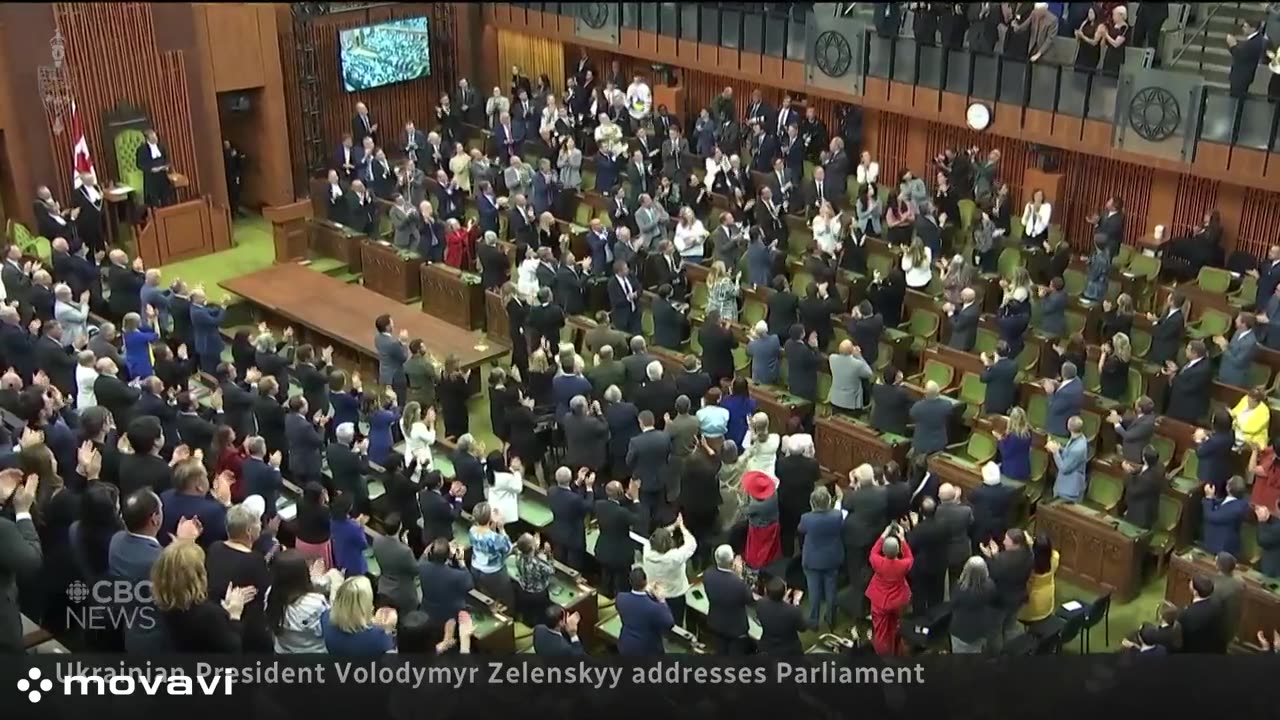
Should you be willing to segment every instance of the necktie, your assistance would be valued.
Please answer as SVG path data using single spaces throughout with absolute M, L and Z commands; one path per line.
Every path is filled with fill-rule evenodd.
M 817 185 L 817 190 L 818 202 L 820 206 L 824 201 L 823 185 L 820 181 Z
M 778 127 L 778 134 L 781 136 L 785 131 L 785 126 L 786 114 L 784 110 L 779 110 Z

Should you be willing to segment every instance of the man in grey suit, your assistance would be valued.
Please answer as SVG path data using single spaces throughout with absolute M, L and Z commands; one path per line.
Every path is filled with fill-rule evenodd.
M 912 450 L 918 455 L 927 455 L 945 449 L 948 443 L 948 427 L 952 410 L 952 402 L 940 396 L 940 388 L 936 382 L 931 380 L 926 383 L 924 397 L 911 406 L 910 417 L 915 426 L 912 441 Z
M 1221 336 L 1215 336 L 1214 341 L 1222 351 L 1220 358 L 1217 380 L 1222 383 L 1240 387 L 1250 387 L 1249 376 L 1254 357 L 1257 353 L 1258 344 L 1257 335 L 1254 329 L 1256 318 L 1255 314 L 1241 312 L 1237 316 L 1235 322 L 1236 331 L 1230 341 Z
M 394 323 L 390 315 L 384 314 L 377 317 L 375 321 L 375 348 L 379 361 L 378 380 L 380 384 L 392 386 L 400 402 L 404 402 L 407 394 L 407 380 L 403 366 L 409 357 L 407 345 L 409 339 L 407 331 L 403 330 L 394 336 Z
M 1050 282 L 1049 287 L 1041 290 L 1040 311 L 1040 331 L 1051 337 L 1064 337 L 1068 334 L 1068 330 L 1065 312 L 1069 301 L 1062 278 L 1055 277 Z
M 669 218 L 668 214 L 662 206 L 654 202 L 649 194 L 642 194 L 639 198 L 639 207 L 635 214 L 640 237 L 642 241 L 641 247 L 648 252 L 657 248 L 658 244 L 667 238 L 667 222 Z M 615 258 L 617 254 L 615 250 Z
M 11 504 L 14 511 L 14 519 L 0 518 L 0 653 L 22 653 L 22 622 L 18 599 L 17 577 L 30 575 L 39 570 L 43 559 L 41 545 L 32 520 L 31 512 L 39 482 L 35 477 L 25 483 L 23 471 L 15 469 L 0 471 L 0 505 Z
M 674 185 L 682 185 L 687 182 L 690 169 L 683 155 L 688 152 L 688 141 L 682 137 L 679 129 L 671 126 L 668 139 L 663 142 L 661 149 L 663 175 L 671 179 Z
M 398 538 L 392 535 L 380 535 L 373 541 L 372 552 L 381 569 L 377 584 L 377 595 L 401 613 L 406 613 L 419 607 L 421 598 L 417 584 L 419 580 L 419 569 L 412 550 L 407 543 L 407 534 L 409 530 L 405 529 L 405 534 Z
M 950 303 L 944 304 L 943 309 L 951 320 L 951 332 L 947 345 L 954 349 L 971 353 L 976 343 L 976 336 L 982 308 L 976 304 L 976 292 L 971 288 L 966 287 L 961 292 L 961 303 L 958 309 Z
M 847 413 L 860 413 L 864 407 L 864 382 L 873 378 L 873 371 L 863 358 L 859 347 L 847 339 L 841 342 L 838 348 L 838 353 L 829 356 L 829 362 L 832 378 L 828 400 L 834 409 Z
M 1146 396 L 1141 396 L 1135 404 L 1136 415 L 1126 420 L 1113 410 L 1108 417 L 1108 421 L 1114 428 L 1122 444 L 1122 455 L 1128 461 L 1139 464 L 1143 462 L 1143 451 L 1150 443 L 1156 431 L 1157 420 L 1154 401 Z
M 532 197 L 533 189 L 533 174 L 531 168 L 527 165 L 517 156 L 513 155 L 510 160 L 509 166 L 503 170 L 503 178 L 509 198 L 518 195 L 522 195 L 527 198 Z
M 634 397 L 635 392 L 647 379 L 647 366 L 658 358 L 647 351 L 647 344 L 643 336 L 637 335 L 630 339 L 630 354 L 621 360 L 625 373 L 626 385 L 623 389 L 625 397 Z
M 633 478 L 640 482 L 640 524 L 643 529 L 636 530 L 646 536 L 653 525 L 655 515 L 662 505 L 666 487 L 665 475 L 672 448 L 671 437 L 664 431 L 655 429 L 655 418 L 650 410 L 642 410 L 638 417 L 640 433 L 631 439 L 626 456 L 626 462 Z
M 388 214 L 394 231 L 393 244 L 396 248 L 405 250 L 418 248 L 419 238 L 420 217 L 416 209 L 403 194 L 397 193 L 393 196 L 393 206 Z

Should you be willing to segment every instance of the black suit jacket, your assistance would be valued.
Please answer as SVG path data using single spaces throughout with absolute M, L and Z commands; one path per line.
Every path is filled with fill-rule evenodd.
M 984 411 L 989 414 L 1007 414 L 1017 401 L 1017 390 L 1016 377 L 1019 369 L 1016 361 L 1010 358 L 1001 358 L 985 369 L 980 377 L 986 386 L 984 406 Z
M 98 404 L 110 411 L 118 427 L 127 427 L 128 423 L 132 418 L 132 409 L 140 394 L 139 390 L 122 381 L 118 377 L 102 374 L 94 382 L 94 392 Z
M 1191 603 L 1180 612 L 1179 619 L 1183 634 L 1182 652 L 1189 653 L 1224 654 L 1227 650 L 1222 627 L 1223 606 L 1211 597 L 1204 600 Z
M 849 513 L 844 521 L 843 536 L 847 552 L 853 550 L 868 552 L 887 524 L 886 514 L 888 507 L 888 500 L 886 488 L 882 486 L 870 486 L 857 489 L 845 494 L 840 506 Z
M 606 568 L 621 570 L 629 569 L 634 562 L 636 546 L 630 537 L 630 531 L 637 521 L 637 514 L 631 508 L 610 500 L 600 500 L 595 503 L 595 514 L 600 531 L 595 550 L 595 556 L 600 565 Z
M 451 504 L 439 491 L 425 489 L 417 496 L 423 522 L 422 537 L 424 544 L 429 545 L 435 540 L 441 538 L 452 540 L 453 536 L 453 522 L 460 514 L 461 506 Z
M 868 317 L 850 321 L 847 329 L 851 338 L 861 349 L 863 358 L 869 366 L 875 367 L 878 357 L 880 340 L 883 334 L 884 326 L 884 319 L 878 314 L 874 314 Z
M 1154 323 L 1151 334 L 1152 342 L 1147 358 L 1148 362 L 1159 364 L 1175 359 L 1182 340 L 1185 324 L 1185 317 L 1182 310 L 1178 309 L 1171 314 L 1165 313 Z
M 632 438 L 628 447 L 626 461 L 633 477 L 640 480 L 642 493 L 647 494 L 659 493 L 665 489 L 666 481 L 664 477 L 671 454 L 672 444 L 670 436 L 664 431 L 654 429 L 640 434 Z
M 734 361 L 733 350 L 738 347 L 738 342 L 731 329 L 726 329 L 716 325 L 704 323 L 698 332 L 698 339 L 700 343 L 702 352 L 702 364 L 708 375 L 715 377 L 734 377 Z
M 903 386 L 878 383 L 872 386 L 872 399 L 873 403 L 870 423 L 877 431 L 903 435 L 907 435 L 910 409 L 915 399 Z
M 1168 390 L 1168 405 L 1165 413 L 1172 418 L 1195 424 L 1207 413 L 1213 384 L 1213 373 L 1211 364 L 1207 358 L 1203 358 L 1189 368 L 1185 366 L 1170 379 Z
M 585 310 L 585 297 L 584 297 L 586 278 L 577 265 L 568 265 L 561 263 L 556 270 L 553 287 L 553 294 L 555 301 L 563 310 L 566 315 L 575 315 L 582 314 Z
M 537 625 L 533 631 L 533 645 L 535 654 L 543 656 L 565 656 L 586 655 L 580 640 L 571 640 L 561 632 L 543 625 Z
M 1126 507 L 1124 517 L 1126 521 L 1145 529 L 1151 528 L 1157 516 L 1159 500 L 1166 482 L 1163 469 L 1155 467 L 1129 475 L 1126 481 L 1124 499 Z
M 664 426 L 664 416 L 669 413 L 674 415 L 674 407 L 676 399 L 679 393 L 673 379 L 664 376 L 661 380 L 647 382 L 637 390 L 634 397 L 634 402 L 639 411 L 648 410 L 653 413 L 656 423 L 655 427 L 661 430 Z
M 1228 49 L 1232 59 L 1229 74 L 1229 83 L 1232 96 L 1239 97 L 1246 95 L 1255 77 L 1258 65 L 1262 62 L 1266 48 L 1267 39 L 1260 29 L 1251 39 L 1247 39 Z
M 547 531 L 547 535 L 554 547 L 558 547 L 575 550 L 585 550 L 585 533 L 586 519 L 592 510 L 592 502 L 581 489 L 561 487 L 557 485 L 547 491 L 547 503 L 552 513 L 552 522 Z
M 654 302 L 652 309 L 653 325 L 653 342 L 658 346 L 671 349 L 680 349 L 688 335 L 690 331 L 690 323 L 686 314 L 677 310 L 669 300 L 660 298 Z
M 703 589 L 706 594 L 708 602 L 707 627 L 719 635 L 731 638 L 738 638 L 747 635 L 749 628 L 747 609 L 754 601 L 750 586 L 733 572 L 713 568 L 704 572 L 702 576 Z

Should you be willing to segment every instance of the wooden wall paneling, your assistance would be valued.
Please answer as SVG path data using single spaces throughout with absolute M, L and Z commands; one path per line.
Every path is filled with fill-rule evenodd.
M 1079 146 L 1083 130 L 1083 119 L 1062 114 L 1054 113 L 1052 135 L 1055 146 L 1064 147 Z
M 1201 224 L 1206 213 L 1216 208 L 1221 184 L 1217 181 L 1189 174 L 1161 171 L 1156 174 L 1156 184 L 1153 188 L 1153 202 L 1168 191 L 1162 186 L 1161 178 L 1172 178 L 1177 182 L 1173 192 L 1169 193 L 1172 214 L 1163 220 L 1168 228 L 1176 234 L 1182 234 Z M 1154 226 L 1161 219 L 1149 217 L 1148 226 Z M 1223 233 L 1230 236 L 1235 233 Z
M 1268 153 L 1266 166 L 1264 170 L 1264 178 L 1273 186 L 1280 185 L 1280 154 L 1274 153 Z
M 1251 188 L 1245 188 L 1236 248 L 1259 257 L 1265 256 L 1267 250 L 1271 245 L 1280 244 L 1280 224 L 1275 221 L 1280 215 L 1280 195 Z
M 1029 146 L 1025 142 L 987 133 L 978 133 L 971 130 L 937 122 L 927 122 L 911 120 L 913 124 L 920 122 L 926 133 L 926 163 L 949 147 L 956 150 L 977 146 L 982 157 L 992 149 L 1000 149 L 1001 157 L 998 180 L 1010 184 L 1010 196 L 1016 202 L 1020 199 L 1025 168 L 1032 162 Z M 914 165 L 911 169 L 920 174 L 931 188 L 935 182 L 935 174 L 930 167 L 926 174 L 924 166 Z
M 282 205 L 294 200 L 296 196 L 291 185 L 291 168 L 287 122 L 288 113 L 283 90 L 284 80 L 278 46 L 279 36 L 276 13 L 271 5 L 255 5 L 258 18 L 259 43 L 263 50 L 263 89 L 260 100 L 254 107 L 260 138 L 258 153 L 248 162 L 248 172 L 256 177 L 258 184 L 254 199 L 265 205 Z
M 1225 183 L 1220 183 L 1217 190 L 1214 209 L 1218 210 L 1224 229 L 1224 246 L 1228 251 L 1237 250 L 1251 251 L 1246 249 L 1241 242 L 1243 220 L 1247 189 L 1241 186 Z
M 1241 178 L 1263 178 L 1266 173 L 1268 152 L 1237 146 L 1232 148 L 1229 163 L 1229 172 Z
M 538 75 L 546 74 L 557 97 L 563 97 L 566 78 L 565 49 L 560 42 L 544 37 L 530 36 L 499 29 L 498 38 L 498 62 L 506 81 L 502 85 L 504 94 L 509 94 L 511 71 L 512 66 L 518 66 L 523 74 L 529 77 L 532 84 L 536 86 Z
M 187 83 L 187 66 L 181 52 L 158 52 L 152 5 L 142 3 L 54 3 L 54 17 L 65 38 L 67 57 L 78 112 L 99 175 L 103 180 L 120 178 L 114 148 L 107 146 L 103 137 L 102 118 L 122 101 L 136 105 L 147 112 L 169 154 L 174 171 L 187 175 L 191 186 L 179 192 L 180 199 L 188 199 L 204 190 L 197 158 Z M 69 132 L 53 133 L 50 113 L 48 136 L 56 167 L 66 168 L 46 181 L 64 198 L 71 190 L 72 139 Z M 123 57 L 133 59 L 127 72 L 114 72 L 108 82 L 102 72 L 118 65 Z
M 395 147 L 407 121 L 413 120 L 418 128 L 426 130 L 434 127 L 434 107 L 441 92 L 453 91 L 457 78 L 445 77 L 445 54 L 453 51 L 458 39 L 441 35 L 445 5 L 429 3 L 401 3 L 325 16 L 298 26 L 288 19 L 287 7 L 277 16 L 280 32 L 280 53 L 284 76 L 295 187 L 299 193 L 306 191 L 305 155 L 299 117 L 301 113 L 301 81 L 296 68 L 295 47 L 298 42 L 312 42 L 315 48 L 321 130 L 327 158 L 339 144 L 342 133 L 350 129 L 356 102 L 364 102 L 379 125 L 379 141 L 384 146 Z M 338 40 L 340 30 L 401 18 L 419 17 L 428 16 L 431 33 L 431 75 L 417 80 L 356 92 L 347 92 L 342 84 Z M 524 20 L 525 10 L 512 8 L 513 19 Z M 504 92 L 509 82 L 506 70 L 500 70 Z M 476 88 L 480 95 L 487 96 L 492 88 Z
M 1192 167 L 1197 171 L 1205 173 L 1222 173 L 1227 171 L 1230 163 L 1231 148 L 1227 145 L 1211 142 L 1198 142 Z
M 1126 236 L 1131 244 L 1152 230 L 1146 226 L 1154 173 L 1154 169 L 1090 155 L 1074 154 L 1067 163 L 1064 184 L 1064 193 L 1070 200 L 1063 216 L 1055 209 L 1068 240 L 1077 251 L 1085 253 L 1092 246 L 1092 229 L 1086 219 L 1091 215 L 1101 211 L 1108 198 L 1115 197 L 1124 200 L 1126 216 Z
M 1183 234 L 1175 216 L 1179 203 L 1180 175 L 1156 169 L 1152 172 L 1151 197 L 1143 227 L 1150 229 L 1158 225 L 1165 226 L 1166 232 L 1175 236 Z
M 677 56 L 677 39 L 671 36 L 665 35 L 659 35 L 657 38 L 656 52 L 664 56 L 673 57 Z
M 247 4 L 227 4 L 201 3 L 196 8 L 204 14 L 215 92 L 223 92 L 264 86 L 264 54 L 262 44 L 257 41 L 259 34 L 259 6 Z

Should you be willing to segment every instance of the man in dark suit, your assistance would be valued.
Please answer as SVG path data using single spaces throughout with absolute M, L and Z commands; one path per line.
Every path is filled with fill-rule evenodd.
M 1167 482 L 1158 452 L 1154 447 L 1148 446 L 1142 451 L 1142 461 L 1139 465 L 1126 460 L 1124 464 L 1129 473 L 1125 486 L 1123 499 L 1125 505 L 1124 520 L 1146 530 L 1151 529 L 1157 516 L 1159 499 Z
M 1260 312 L 1264 308 L 1276 293 L 1276 289 L 1280 284 L 1280 245 L 1271 245 L 1268 250 L 1267 258 L 1262 261 L 1257 270 L 1252 270 L 1248 273 L 1257 278 L 1257 291 L 1255 297 L 1255 305 Z
M 555 485 L 547 492 L 547 503 L 552 513 L 552 521 L 546 532 L 558 561 L 580 571 L 584 566 L 586 517 L 592 512 L 592 503 L 589 497 L 594 490 L 595 475 L 588 468 L 579 468 L 576 479 L 569 467 L 562 466 L 555 472 Z
M 87 246 L 90 253 L 96 253 L 105 250 L 104 236 L 105 229 L 104 198 L 95 174 L 91 172 L 80 172 L 80 186 L 73 191 L 70 203 L 77 212 L 72 212 L 71 217 L 80 242 L 72 244 L 78 248 L 80 244 Z
M 494 130 L 493 139 L 498 149 L 498 167 L 505 168 L 509 166 L 511 156 L 520 154 L 520 147 L 525 138 L 522 125 L 513 121 L 510 113 L 504 112 L 500 114 L 498 123 Z
M 982 545 L 993 539 L 997 540 L 1002 539 L 1009 525 L 1011 513 L 1018 492 L 1014 486 L 1003 484 L 999 465 L 994 462 L 989 462 L 981 467 L 982 483 L 970 493 L 969 501 L 974 513 L 974 520 L 971 536 L 975 543 Z
M 672 292 L 669 285 L 663 285 L 658 288 L 657 297 L 652 306 L 653 328 L 653 339 L 657 346 L 675 350 L 681 349 L 690 333 L 690 322 L 686 311 L 675 306 L 671 299 Z
M 641 334 L 641 317 L 638 307 L 638 299 L 640 295 L 640 288 L 638 283 L 630 277 L 630 270 L 626 262 L 616 261 L 614 265 L 614 275 L 608 282 L 607 290 L 610 303 L 610 314 L 614 327 L 631 335 Z
M 783 206 L 775 202 L 775 195 L 770 187 L 763 187 L 760 192 L 760 200 L 756 205 L 754 211 L 756 224 L 763 235 L 763 241 L 767 245 L 777 242 L 781 246 L 787 241 L 787 234 L 785 222 L 783 215 L 785 211 Z
M 761 126 L 762 131 L 767 130 L 775 116 L 774 110 L 763 100 L 761 91 L 757 89 L 752 91 L 751 98 L 743 121 L 745 125 L 757 124 Z
M 74 239 L 74 226 L 68 218 L 72 213 L 72 208 L 63 209 L 53 195 L 47 186 L 40 186 L 37 190 L 37 198 L 33 203 L 33 207 L 36 218 L 36 227 L 39 235 L 50 240 L 60 237 Z
M 829 144 L 830 150 L 826 154 L 826 158 L 822 165 L 828 182 L 835 192 L 844 195 L 847 191 L 848 180 L 851 164 L 844 148 L 844 140 L 839 137 L 833 137 Z
M 778 139 L 768 133 L 763 126 L 756 126 L 751 136 L 748 140 L 748 144 L 752 152 L 752 157 L 749 169 L 756 172 L 767 173 L 773 168 L 775 159 L 779 157 L 780 147 Z
M 536 626 L 533 631 L 533 646 L 535 654 L 542 656 L 580 656 L 586 654 L 578 635 L 579 615 L 575 612 L 567 612 L 558 605 L 552 604 L 547 608 L 545 622 Z
M 986 385 L 983 411 L 988 414 L 1006 415 L 1016 403 L 1018 390 L 1017 383 L 1018 366 L 1016 360 L 1007 356 L 1009 352 L 1008 344 L 998 340 L 995 352 L 991 354 L 984 352 L 979 356 L 985 368 L 979 379 Z
M 833 188 L 825 176 L 825 172 L 821 166 L 815 166 L 812 179 L 805 185 L 804 194 L 807 210 L 807 215 L 812 216 L 820 210 L 823 204 L 829 202 L 833 208 L 838 212 L 841 206 L 844 194 L 839 192 Z
M 368 512 L 369 493 L 366 478 L 370 471 L 369 462 L 363 451 L 365 445 L 357 445 L 354 441 L 354 429 L 345 423 L 337 428 L 334 442 L 329 443 L 326 452 L 330 476 L 334 487 L 341 492 L 352 495 L 355 507 L 358 512 Z
M 744 655 L 751 652 L 747 608 L 755 603 L 751 587 L 740 576 L 740 570 L 735 567 L 734 551 L 727 545 L 719 545 L 714 552 L 714 567 L 704 572 L 702 576 L 702 585 L 708 601 L 707 626 L 716 643 L 716 651 L 722 655 Z
M 1210 553 L 1226 552 L 1235 555 L 1240 554 L 1241 540 L 1241 528 L 1245 518 L 1252 512 L 1247 497 L 1247 488 L 1241 476 L 1234 476 L 1226 483 L 1227 496 L 1221 499 L 1215 496 L 1216 491 L 1212 484 L 1206 484 L 1204 488 L 1205 494 L 1202 500 L 1203 522 L 1203 547 Z
M 1113 410 L 1109 415 L 1107 420 L 1113 427 L 1122 444 L 1122 456 L 1128 461 L 1135 464 L 1143 462 L 1144 452 L 1155 433 L 1157 424 L 1154 401 L 1150 397 L 1143 396 L 1138 399 L 1135 405 L 1135 414 L 1129 418 L 1122 418 L 1119 413 Z
M 665 417 L 674 414 L 676 399 L 679 393 L 673 378 L 667 376 L 664 365 L 659 361 L 654 361 L 647 367 L 647 382 L 634 393 L 634 402 L 640 411 L 648 410 L 652 415 L 657 429 L 661 430 L 665 429 Z
M 242 465 L 242 477 L 245 495 L 258 495 L 264 499 L 264 509 L 263 520 L 269 520 L 277 514 L 277 499 L 284 486 L 280 468 L 283 458 L 279 450 L 268 457 L 266 444 L 261 436 L 251 435 L 244 442 L 245 449 L 248 454 Z
M 861 350 L 862 357 L 870 367 L 875 367 L 878 360 L 878 355 L 880 348 L 880 342 L 884 329 L 884 321 L 881 315 L 875 311 L 870 301 L 864 300 L 852 309 L 847 329 L 851 339 Z
M 594 511 L 599 531 L 595 552 L 595 557 L 601 568 L 601 592 L 607 597 L 620 597 L 629 585 L 628 574 L 635 560 L 636 545 L 629 535 L 640 520 L 634 506 L 640 487 L 639 482 L 632 482 L 628 493 L 624 493 L 623 486 L 618 481 L 611 481 L 605 487 L 605 499 L 596 501 Z
M 850 615 L 858 619 L 866 615 L 866 589 L 872 574 L 869 558 L 871 550 L 887 523 L 886 513 L 888 500 L 886 488 L 875 483 L 875 471 L 869 464 L 861 464 L 851 472 L 849 478 L 852 491 L 846 493 L 841 501 L 841 508 L 847 513 L 843 527 L 843 539 L 845 551 L 845 560 L 850 586 L 848 596 Z
M 1092 216 L 1089 220 L 1094 226 L 1095 240 L 1098 236 L 1102 236 L 1106 239 L 1103 243 L 1108 249 L 1113 258 L 1118 254 L 1120 246 L 1124 244 L 1125 222 L 1125 215 L 1123 207 L 1123 201 L 1114 196 L 1107 199 L 1102 213 Z
M 366 105 L 362 102 L 357 102 L 355 106 L 355 114 L 352 120 L 351 135 L 357 145 L 362 145 L 365 137 L 372 137 L 376 145 L 378 138 L 378 124 L 370 114 Z
M 959 308 L 948 303 L 944 304 L 943 309 L 951 319 L 951 332 L 947 344 L 951 348 L 965 352 L 971 352 L 975 346 L 978 324 L 981 317 L 981 308 L 976 302 L 976 292 L 971 288 L 964 288 L 961 292 L 961 302 Z
M 71 288 L 73 297 L 79 297 L 84 291 L 90 291 L 92 297 L 101 298 L 101 276 L 98 267 L 86 257 L 87 249 L 71 254 L 68 241 L 64 238 L 56 238 L 51 242 L 52 258 L 52 274 L 55 282 L 67 284 Z
M 1239 36 L 1227 34 L 1226 42 L 1231 58 L 1228 82 L 1231 98 L 1245 98 L 1255 78 L 1258 65 L 1263 61 L 1267 46 L 1267 38 L 1261 31 L 1258 21 L 1251 18 L 1243 18 L 1241 22 L 1241 32 Z
M 138 169 L 143 173 L 144 187 L 144 198 L 148 207 L 161 207 L 172 204 L 176 200 L 174 188 L 169 176 L 171 170 L 170 161 L 166 147 L 160 144 L 155 130 L 150 128 L 145 131 L 146 142 L 138 147 L 135 158 Z
M 437 471 L 428 471 L 423 474 L 424 489 L 419 493 L 417 500 L 423 523 L 422 532 L 422 542 L 429 548 L 435 541 L 442 539 L 447 542 L 453 538 L 453 523 L 461 514 L 461 502 L 460 493 L 464 490 L 459 484 L 445 489 L 442 475 Z
M 952 402 L 942 397 L 938 384 L 931 380 L 926 383 L 924 397 L 911 406 L 909 414 L 915 427 L 912 439 L 912 450 L 919 455 L 926 455 L 946 449 L 948 440 L 948 427 L 952 410 Z
M 1013 637 L 1020 632 L 1017 620 L 1017 612 L 1027 598 L 1027 584 L 1033 569 L 1033 559 L 1025 531 L 1014 527 L 1006 532 L 1002 540 L 992 540 L 979 548 L 986 559 L 989 573 L 996 590 L 995 611 L 998 615 L 997 629 L 993 634 L 994 643 L 1002 647 L 1004 640 Z
M 23 625 L 18 602 L 18 578 L 36 573 L 40 568 L 43 554 L 31 513 L 36 494 L 36 481 L 25 481 L 21 470 L 11 469 L 0 472 L 0 505 L 12 507 L 14 519 L 0 518 L 0 567 L 0 652 L 17 654 L 22 652 Z
M 1221 630 L 1223 607 L 1213 599 L 1215 587 L 1213 581 L 1206 577 L 1196 575 L 1190 582 L 1192 601 L 1178 614 L 1178 621 L 1182 628 L 1182 653 L 1225 654 L 1227 648 L 1223 641 Z
M 445 538 L 437 538 L 428 549 L 424 559 L 419 562 L 419 573 L 422 591 L 421 608 L 430 617 L 445 621 L 455 618 L 467 605 L 467 598 L 474 585 L 471 574 L 462 563 L 463 548 L 451 548 L 449 540 Z
M 344 133 L 340 144 L 334 155 L 333 167 L 338 173 L 341 180 L 348 183 L 357 177 L 356 172 L 357 168 L 361 163 L 362 157 L 361 150 L 355 147 L 353 137 L 350 133 Z
M 631 592 L 618 592 L 616 606 L 622 625 L 617 644 L 619 654 L 626 656 L 651 656 L 665 654 L 663 637 L 675 624 L 671 610 L 660 596 L 647 590 L 647 576 L 642 568 L 637 567 L 627 572 L 627 581 Z
M 790 393 L 813 402 L 817 402 L 817 377 L 821 359 L 816 332 L 806 334 L 804 326 L 796 322 L 790 329 L 789 338 L 784 346 L 784 353 L 787 364 L 787 384 Z
M 566 250 L 562 255 L 560 262 L 556 268 L 553 284 L 553 296 L 556 302 L 563 310 L 565 315 L 580 315 L 586 312 L 586 302 L 585 297 L 587 277 L 581 265 L 574 254 Z
M 800 182 L 804 175 L 805 149 L 803 141 L 799 137 L 798 128 L 795 124 L 788 126 L 786 133 L 781 138 L 780 159 L 789 177 L 793 179 L 793 184 Z M 800 198 L 795 202 L 789 204 L 789 211 L 797 213 L 804 198 Z
M 177 415 L 175 426 L 178 435 L 177 442 L 187 445 L 192 451 L 199 450 L 206 456 L 212 456 L 211 445 L 222 419 L 221 412 L 217 407 L 222 399 L 215 395 L 213 403 L 215 409 L 203 410 L 195 398 L 187 390 L 182 390 L 176 396 Z
M 640 512 L 637 530 L 641 535 L 647 536 L 656 515 L 662 506 L 666 482 L 664 477 L 670 458 L 672 447 L 671 438 L 665 431 L 656 429 L 654 412 L 642 409 L 638 418 L 641 433 L 631 439 L 626 455 L 626 463 L 632 477 L 640 482 L 639 508 Z
M 1168 387 L 1168 400 L 1165 414 L 1172 418 L 1196 425 L 1208 411 L 1213 382 L 1213 373 L 1211 365 L 1205 356 L 1206 352 L 1204 342 L 1194 339 L 1186 347 L 1187 362 L 1178 370 L 1171 360 L 1166 362 L 1164 373 L 1169 376 Z
M 870 418 L 870 425 L 879 432 L 900 435 L 907 435 L 910 411 L 915 400 L 908 390 L 902 386 L 903 373 L 895 367 L 889 364 L 882 373 L 882 382 L 872 386 L 872 410 Z
M 1151 363 L 1163 365 L 1175 359 L 1183 336 L 1185 325 L 1185 316 L 1182 309 L 1185 301 L 1181 293 L 1175 292 L 1170 294 L 1166 300 L 1164 308 L 1160 316 L 1149 313 L 1147 315 L 1153 326 L 1151 332 L 1152 343 L 1146 359 Z
M 1060 437 L 1069 437 L 1067 425 L 1069 419 L 1080 414 L 1084 403 L 1084 383 L 1077 377 L 1077 369 L 1073 362 L 1063 362 L 1060 372 L 1062 380 L 1056 381 L 1049 379 L 1044 381 L 1044 388 L 1049 397 L 1044 430 L 1050 435 Z
M 561 331 L 565 324 L 565 313 L 560 307 L 551 302 L 552 298 L 552 291 L 546 287 L 541 287 L 538 292 L 537 297 L 539 304 L 529 310 L 527 321 L 528 328 L 532 335 L 532 347 L 540 347 L 544 344 L 550 344 L 552 348 L 558 347 Z

